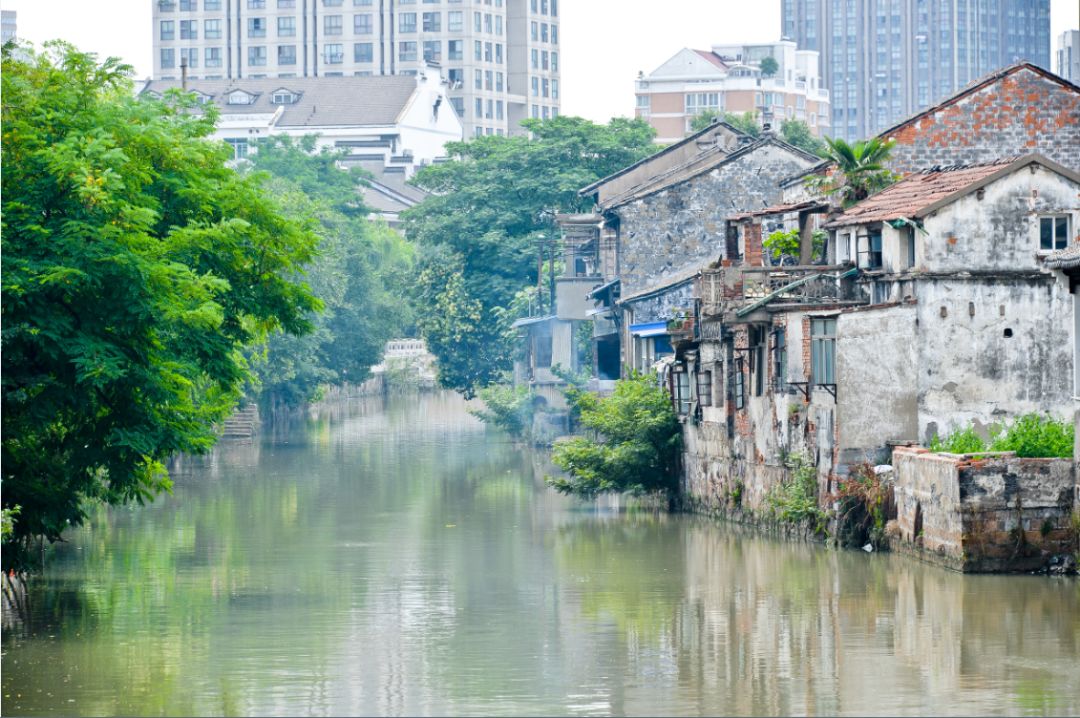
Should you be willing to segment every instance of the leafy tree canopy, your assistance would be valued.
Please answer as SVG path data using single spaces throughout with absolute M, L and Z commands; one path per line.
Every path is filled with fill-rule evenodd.
M 318 255 L 308 269 L 312 290 L 325 306 L 323 312 L 311 318 L 316 330 L 300 337 L 279 331 L 271 336 L 256 364 L 262 398 L 271 405 L 295 405 L 316 398 L 322 385 L 364 380 L 371 365 L 377 363 L 387 339 L 410 331 L 412 313 L 399 300 L 406 294 L 405 281 L 412 264 L 412 246 L 384 223 L 369 220 L 359 194 L 367 174 L 355 167 L 346 172 L 338 165 L 345 152 L 316 147 L 316 137 L 311 135 L 298 139 L 279 135 L 261 140 L 249 157 L 250 171 L 270 175 L 263 180 L 287 216 L 310 227 L 319 239 Z
M 640 494 L 658 492 L 674 493 L 677 487 L 678 464 L 681 448 L 681 426 L 667 392 L 658 385 L 655 377 L 634 372 L 630 377 L 617 381 L 612 396 L 604 397 L 578 389 L 569 390 L 568 397 L 573 407 L 580 412 L 580 425 L 594 433 L 596 439 L 579 436 L 555 445 L 552 461 L 569 476 L 549 478 L 548 483 L 562 493 L 591 497 L 606 492 Z
M 760 63 L 760 69 L 763 76 L 767 78 L 775 75 L 779 70 L 779 64 L 777 60 L 771 56 L 767 56 L 762 59 Z
M 576 195 L 579 189 L 654 152 L 653 131 L 643 120 L 615 119 L 601 126 L 580 118 L 560 117 L 549 120 L 526 120 L 522 124 L 532 136 L 487 136 L 446 146 L 453 160 L 420 170 L 413 182 L 434 195 L 405 214 L 407 234 L 419 247 L 416 279 L 412 293 L 418 326 L 438 359 L 441 384 L 468 393 L 497 379 L 510 365 L 513 350 L 508 325 L 519 316 L 509 309 L 523 288 L 537 284 L 537 246 L 546 246 L 545 257 L 550 255 L 555 237 L 554 213 L 586 211 L 590 202 Z
M 262 190 L 256 177 L 242 177 L 225 165 L 230 153 L 223 144 L 209 141 L 216 114 L 175 93 L 164 102 L 133 97 L 129 67 L 112 58 L 99 65 L 93 56 L 54 42 L 41 53 L 5 46 L 3 58 L 2 377 L 3 506 L 18 509 L 12 539 L 22 544 L 34 534 L 57 540 L 67 525 L 81 522 L 87 499 L 116 503 L 146 500 L 171 487 L 162 462 L 173 453 L 206 451 L 214 441 L 213 423 L 229 414 L 249 373 L 243 350 L 277 328 L 299 334 L 311 328 L 308 317 L 320 304 L 296 273 L 311 258 L 318 238 L 307 227 L 288 220 Z M 4 550 L 5 564 L 17 559 L 18 551 Z

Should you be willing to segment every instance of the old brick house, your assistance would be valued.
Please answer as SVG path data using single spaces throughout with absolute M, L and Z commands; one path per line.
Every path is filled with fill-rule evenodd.
M 823 266 L 757 268 L 745 264 L 716 267 L 699 280 L 700 326 L 695 336 L 679 344 L 676 371 L 687 373 L 686 492 L 693 502 L 720 509 L 734 496 L 758 506 L 768 488 L 784 476 L 783 456 L 804 451 L 816 461 L 824 494 L 851 463 L 886 461 L 892 445 L 921 442 L 964 423 L 985 426 L 1030 410 L 1070 415 L 1073 384 L 1072 301 L 1065 281 L 1046 270 L 1044 257 L 1073 243 L 1080 218 L 1080 174 L 1035 154 L 1014 161 L 918 172 L 835 217 L 825 225 L 833 236 Z

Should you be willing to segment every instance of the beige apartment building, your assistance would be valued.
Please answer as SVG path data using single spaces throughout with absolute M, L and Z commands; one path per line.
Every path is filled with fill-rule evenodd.
M 636 84 L 636 116 L 648 121 L 657 132 L 656 143 L 669 144 L 679 141 L 689 134 L 693 117 L 706 111 L 742 113 L 757 112 L 760 121 L 767 121 L 777 126 L 785 119 L 796 119 L 806 122 L 817 137 L 828 133 L 830 120 L 829 92 L 821 86 L 817 51 L 799 51 L 792 41 L 780 41 L 772 43 L 749 45 L 717 45 L 708 50 L 683 49 L 648 75 L 640 74 Z M 776 72 L 771 74 L 762 71 L 761 64 L 766 56 L 776 60 Z
M 180 79 L 183 64 L 190 79 L 219 79 L 402 75 L 415 75 L 430 63 L 440 64 L 448 85 L 449 99 L 468 136 L 519 133 L 519 121 L 527 117 L 550 118 L 560 112 L 559 0 L 153 0 L 154 76 L 156 80 Z

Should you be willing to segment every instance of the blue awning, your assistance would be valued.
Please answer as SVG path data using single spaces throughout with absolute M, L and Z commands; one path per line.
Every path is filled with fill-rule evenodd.
M 667 321 L 633 324 L 629 327 L 631 334 L 641 337 L 651 337 L 665 335 L 667 334 Z

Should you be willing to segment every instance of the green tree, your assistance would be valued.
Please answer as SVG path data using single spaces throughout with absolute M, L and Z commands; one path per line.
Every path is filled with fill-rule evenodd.
M 509 368 L 514 347 L 509 326 L 517 316 L 507 310 L 524 287 L 537 286 L 537 249 L 543 246 L 545 259 L 551 255 L 557 231 L 553 220 L 554 212 L 587 211 L 589 201 L 577 195 L 579 189 L 654 152 L 652 129 L 642 120 L 615 119 L 603 126 L 579 118 L 561 116 L 551 120 L 526 120 L 522 124 L 530 135 L 509 137 L 488 136 L 446 146 L 453 160 L 424 168 L 413 182 L 434 195 L 404 214 L 408 236 L 419 248 L 412 293 L 417 325 L 439 362 L 441 384 L 468 393 L 497 379 Z
M 824 157 L 826 150 L 826 144 L 812 133 L 811 129 L 805 122 L 795 119 L 785 119 L 781 124 L 781 137 L 790 144 L 812 154 Z
M 834 162 L 834 171 L 827 176 L 817 175 L 806 178 L 807 185 L 828 195 L 838 195 L 844 207 L 851 206 L 895 182 L 898 175 L 885 168 L 885 163 L 890 157 L 895 142 L 874 138 L 849 144 L 843 140 L 826 137 L 825 158 Z
M 296 271 L 312 258 L 317 236 L 284 217 L 255 179 L 240 176 L 224 164 L 231 155 L 223 144 L 209 141 L 216 114 L 177 94 L 161 102 L 133 97 L 129 68 L 113 58 L 101 63 L 63 43 L 50 43 L 42 53 L 5 47 L 3 56 L 2 377 L 3 506 L 20 506 L 12 539 L 20 545 L 36 534 L 56 541 L 67 526 L 81 522 L 88 499 L 114 503 L 146 500 L 171 487 L 162 461 L 178 452 L 204 452 L 215 440 L 213 424 L 230 413 L 250 372 L 243 351 L 277 328 L 299 334 L 311 328 L 307 316 L 320 306 Z M 5 565 L 18 560 L 19 551 L 4 550 Z
M 601 397 L 589 392 L 576 389 L 568 391 L 569 401 L 580 414 L 580 425 L 595 433 L 596 439 L 579 436 L 554 446 L 553 462 L 569 476 L 548 478 L 548 483 L 562 493 L 591 497 L 607 492 L 638 494 L 664 492 L 671 496 L 677 488 L 678 466 L 681 448 L 681 426 L 668 394 L 657 383 L 655 377 L 634 372 L 630 377 L 618 381 L 611 397 Z
M 775 76 L 779 69 L 779 64 L 777 60 L 771 56 L 767 56 L 761 60 L 760 65 L 762 76 L 767 78 Z
M 696 132 L 702 130 L 717 121 L 723 121 L 743 133 L 755 138 L 760 136 L 761 130 L 756 112 L 741 113 L 721 112 L 713 110 L 706 110 L 694 116 L 691 122 L 691 131 Z
M 413 319 L 408 307 L 401 307 L 405 276 L 411 270 L 412 248 L 399 234 L 382 223 L 370 220 L 359 195 L 367 174 L 356 168 L 342 170 L 338 163 L 345 152 L 316 147 L 315 135 L 299 139 L 277 136 L 261 140 L 250 157 L 250 171 L 261 174 L 267 190 L 277 199 L 286 215 L 309 226 L 319 238 L 319 251 L 308 271 L 313 293 L 323 302 L 324 312 L 312 319 L 315 330 L 301 337 L 279 332 L 271 336 L 256 366 L 263 403 L 294 406 L 317 397 L 322 385 L 363 381 L 372 365 L 378 362 L 385 342 L 393 336 L 408 332 Z

